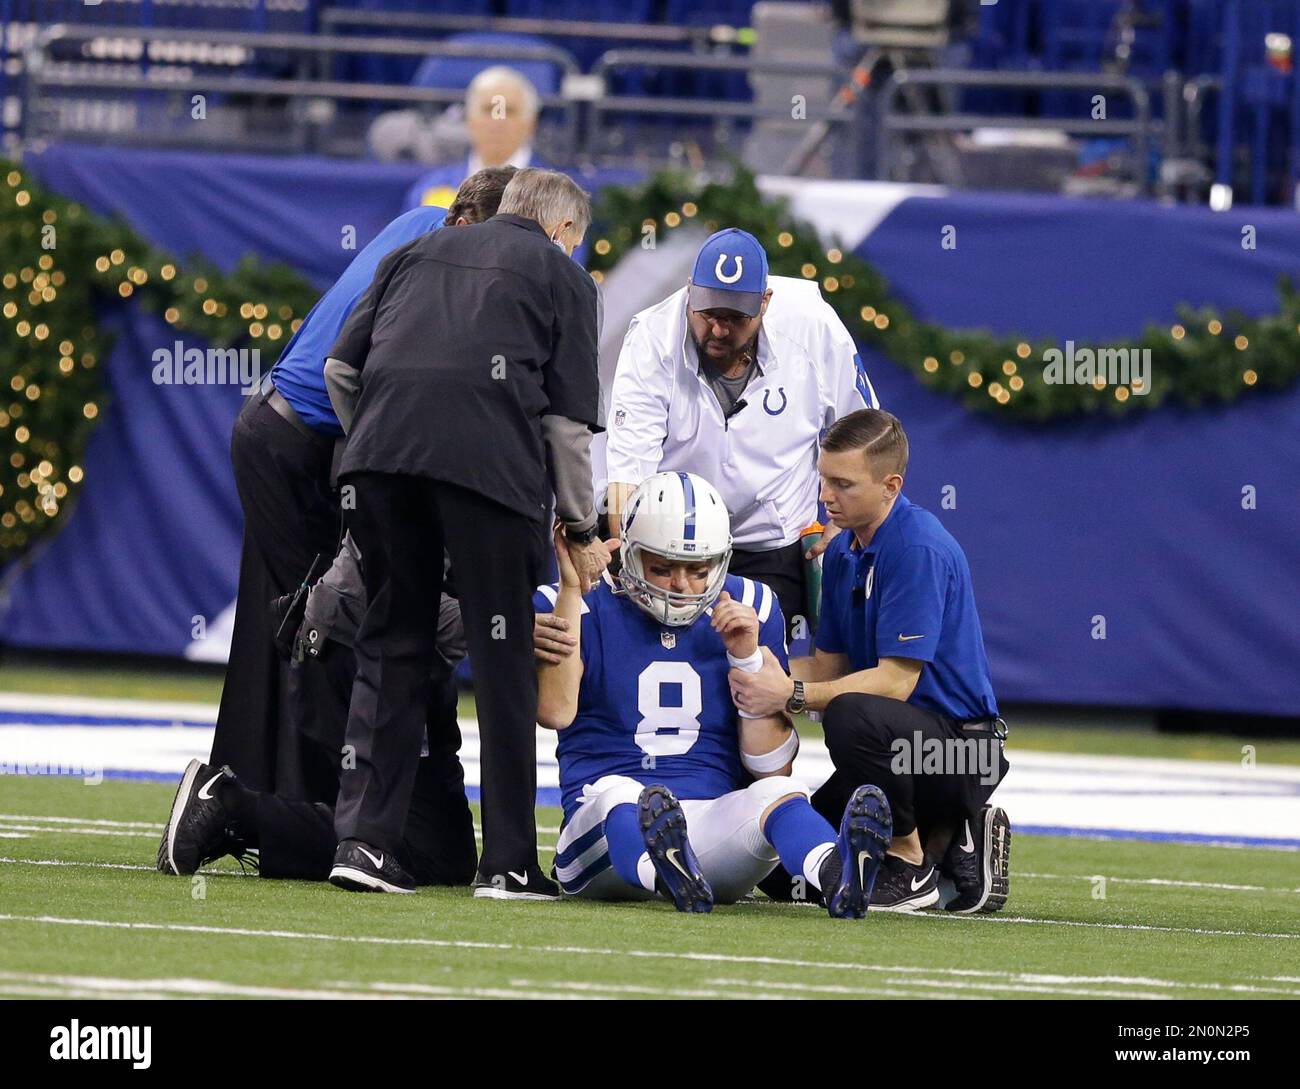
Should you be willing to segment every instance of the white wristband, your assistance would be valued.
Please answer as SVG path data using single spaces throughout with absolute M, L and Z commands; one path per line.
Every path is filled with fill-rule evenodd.
M 752 655 L 744 658 L 736 658 L 727 651 L 727 659 L 730 666 L 748 673 L 757 673 L 761 671 L 764 662 L 761 647 L 754 651 Z
M 799 736 L 792 728 L 789 738 L 775 749 L 767 753 L 758 755 L 750 755 L 741 750 L 741 761 L 744 767 L 752 773 L 759 774 L 768 773 L 780 770 L 793 760 L 799 750 Z

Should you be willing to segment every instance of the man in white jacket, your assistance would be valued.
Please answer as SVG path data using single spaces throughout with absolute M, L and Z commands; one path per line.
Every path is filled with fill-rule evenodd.
M 797 635 L 798 617 L 806 617 L 803 531 L 818 521 L 818 438 L 823 429 L 850 411 L 879 405 L 852 337 L 813 281 L 769 275 L 764 247 L 749 233 L 731 227 L 713 234 L 701 247 L 688 285 L 633 318 L 618 359 L 608 418 L 607 472 L 610 524 L 617 528 L 624 503 L 638 484 L 658 471 L 696 472 L 717 486 L 731 515 L 734 549 L 730 572 L 767 583 L 776 591 L 785 617 Z M 806 555 L 819 555 L 837 531 L 830 528 Z

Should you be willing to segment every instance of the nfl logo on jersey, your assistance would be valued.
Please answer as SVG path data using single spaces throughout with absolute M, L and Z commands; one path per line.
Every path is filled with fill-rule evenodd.
M 660 636 L 662 646 L 666 649 L 671 649 L 675 648 L 677 639 L 676 633 L 668 630 L 662 630 Z

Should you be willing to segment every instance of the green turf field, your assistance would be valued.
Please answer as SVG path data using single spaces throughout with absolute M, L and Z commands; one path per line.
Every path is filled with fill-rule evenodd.
M 1012 845 L 1012 898 L 1002 915 L 975 917 L 874 915 L 861 922 L 831 921 L 819 909 L 754 902 L 699 916 L 679 916 L 668 904 L 506 903 L 473 900 L 467 890 L 423 890 L 415 896 L 358 895 L 317 883 L 267 881 L 241 875 L 232 861 L 199 880 L 165 877 L 152 869 L 157 840 L 174 788 L 112 781 L 91 787 L 73 779 L 7 778 L 0 788 L 0 994 L 28 996 L 242 994 L 557 997 L 1300 997 L 1300 853 L 1018 836 Z M 544 866 L 549 864 L 560 812 L 540 809 Z

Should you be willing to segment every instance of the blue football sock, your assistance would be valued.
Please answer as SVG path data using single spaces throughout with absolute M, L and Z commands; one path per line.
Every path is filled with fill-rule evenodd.
M 800 796 L 783 801 L 769 815 L 764 828 L 764 835 L 777 851 L 783 866 L 793 876 L 803 876 L 815 887 L 820 889 L 819 868 L 829 848 L 833 850 L 838 836 L 830 824 L 812 808 L 807 797 Z
M 636 805 L 622 802 L 611 809 L 605 820 L 605 834 L 612 865 L 619 877 L 634 888 L 644 887 L 641 875 L 640 863 L 642 856 L 646 854 L 645 844 L 640 828 Z

